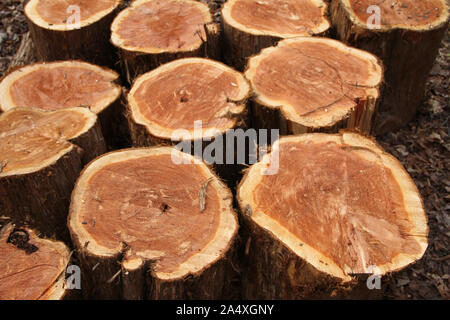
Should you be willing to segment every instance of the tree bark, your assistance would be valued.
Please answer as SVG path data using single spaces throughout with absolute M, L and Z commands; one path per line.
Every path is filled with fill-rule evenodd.
M 241 235 L 244 246 L 242 257 L 244 264 L 242 275 L 243 299 L 282 299 L 353 298 L 358 299 L 381 298 L 384 288 L 391 273 L 399 271 L 420 259 L 426 250 L 428 230 L 427 219 L 419 193 L 413 181 L 398 161 L 386 153 L 370 139 L 354 133 L 328 134 L 315 133 L 282 138 L 272 148 L 272 152 L 257 164 L 251 167 L 238 188 L 237 197 L 241 211 Z M 277 160 L 278 170 L 277 175 L 265 175 L 264 168 L 274 165 Z
M 29 32 L 26 32 L 22 37 L 21 43 L 18 50 L 9 64 L 7 74 L 11 72 L 15 69 L 22 66 L 32 63 L 36 61 L 36 50 L 35 48 Z
M 225 61 L 239 70 L 243 72 L 247 64 L 247 59 L 252 56 L 259 53 L 261 49 L 275 45 L 280 40 L 290 38 L 309 36 L 323 36 L 328 34 L 328 30 L 330 26 L 327 16 L 327 4 L 321 0 L 293 1 L 269 1 L 245 0 L 231 0 L 226 2 L 222 10 L 222 16 L 225 44 Z
M 57 241 L 39 238 L 34 231 L 27 228 L 16 228 L 13 224 L 8 224 L 0 230 L 0 251 L 2 258 L 0 265 L 0 299 L 5 300 L 61 300 L 66 297 L 67 289 L 64 287 L 66 268 L 70 260 L 70 254 L 68 248 L 62 243 Z
M 344 0 L 332 0 L 330 8 L 332 23 L 339 39 L 350 45 L 372 53 L 381 59 L 386 69 L 380 112 L 376 121 L 376 134 L 382 134 L 394 130 L 408 123 L 414 116 L 424 97 L 426 81 L 435 59 L 442 40 L 448 28 L 448 15 L 449 9 L 445 0 L 433 0 L 421 1 L 418 5 L 417 1 L 402 1 L 402 3 L 392 3 L 380 4 L 379 10 L 381 21 L 379 26 L 375 25 L 367 16 L 371 15 L 366 12 L 372 3 L 368 1 L 361 1 L 355 5 L 354 1 Z M 377 11 L 371 11 L 374 15 Z
M 99 3 L 93 1 L 86 2 L 81 5 L 77 2 L 72 1 L 73 5 L 69 2 L 61 0 L 50 2 L 44 4 L 42 0 L 32 0 L 27 3 L 24 9 L 32 39 L 36 48 L 38 59 L 42 61 L 70 60 L 78 59 L 113 68 L 117 60 L 113 46 L 109 43 L 110 26 L 118 11 L 121 0 L 111 0 L 107 7 L 95 6 Z M 84 18 L 85 11 L 94 13 L 88 18 Z M 64 7 L 61 13 L 61 5 Z
M 250 93 L 249 84 L 242 74 L 222 64 L 209 59 L 195 58 L 185 58 L 166 64 L 138 78 L 128 95 L 129 122 L 133 145 L 137 147 L 164 145 L 182 147 L 185 152 L 195 155 L 213 165 L 216 171 L 230 186 L 235 187 L 236 182 L 240 180 L 241 172 L 247 158 L 238 166 L 237 159 L 237 146 L 228 146 L 227 136 L 228 130 L 246 129 L 246 100 Z
M 110 153 L 97 159 L 85 169 L 73 191 L 68 223 L 73 242 L 78 252 L 83 273 L 83 293 L 85 298 L 108 299 L 218 299 L 223 298 L 235 273 L 229 260 L 233 253 L 233 245 L 238 226 L 237 219 L 233 210 L 231 193 L 204 163 L 194 164 L 192 156 L 167 147 L 131 149 Z M 190 160 L 190 164 L 174 164 L 174 160 Z
M 76 180 L 84 165 L 99 155 L 105 152 L 105 144 L 95 114 L 84 108 L 73 108 L 52 112 L 28 109 L 15 109 L 0 115 L 1 128 L 0 133 L 1 146 L 0 177 L 0 207 L 3 215 L 10 217 L 14 223 L 20 226 L 24 225 L 29 226 L 48 237 L 54 236 L 62 240 L 68 240 L 68 233 L 65 227 L 70 195 Z
M 14 69 L 4 77 L 0 83 L 0 111 L 6 111 L 17 107 L 38 108 L 45 110 L 57 110 L 74 107 L 85 106 L 98 115 L 103 134 L 109 148 L 113 149 L 130 146 L 129 131 L 125 111 L 121 97 L 122 89 L 118 82 L 119 75 L 114 71 L 84 62 L 72 61 L 33 64 L 18 69 Z
M 315 132 L 329 132 L 334 133 L 343 128 L 353 129 L 369 135 L 371 132 L 379 97 L 379 86 L 382 80 L 383 69 L 375 57 L 366 52 L 348 47 L 338 41 L 322 38 L 310 38 L 285 39 L 275 47 L 263 49 L 259 55 L 250 58 L 245 75 L 250 81 L 254 92 L 250 111 L 253 127 L 259 129 L 279 129 L 282 135 Z
M 123 76 L 131 85 L 136 77 L 163 64 L 177 59 L 189 57 L 203 57 L 220 58 L 220 27 L 213 22 L 208 6 L 196 1 L 188 0 L 173 0 L 162 2 L 151 0 L 141 0 L 132 3 L 130 7 L 122 11 L 114 21 L 111 27 L 112 36 L 111 41 L 118 48 Z M 136 23 L 142 20 L 148 25 L 147 29 L 143 30 L 139 29 L 142 24 Z M 148 9 L 156 13 L 151 17 L 145 14 Z M 154 31 L 161 30 L 161 32 Z

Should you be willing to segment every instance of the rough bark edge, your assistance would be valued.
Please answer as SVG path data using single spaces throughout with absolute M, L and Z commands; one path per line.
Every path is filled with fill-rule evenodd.
M 8 67 L 6 74 L 8 74 L 18 68 L 22 66 L 30 64 L 36 61 L 36 50 L 32 41 L 31 36 L 29 32 L 28 32 L 23 35 L 19 48 L 15 54 Z M 0 81 L 4 78 L 2 77 Z
M 389 281 L 391 275 L 383 275 L 382 280 L 382 288 L 378 290 L 369 290 L 366 286 L 367 275 L 357 275 L 351 281 L 345 282 L 340 279 L 321 272 L 305 260 L 294 253 L 282 243 L 270 232 L 253 222 L 245 212 L 241 211 L 240 219 L 241 223 L 241 229 L 240 233 L 243 240 L 244 252 L 240 255 L 243 262 L 242 277 L 242 299 L 254 300 L 279 299 L 286 300 L 309 299 L 381 299 L 383 292 Z
M 444 6 L 447 10 L 447 19 L 439 24 L 424 29 L 395 27 L 391 28 L 387 27 L 379 29 L 371 30 L 357 18 L 352 16 L 346 0 L 332 0 L 330 6 L 330 18 L 337 38 L 348 44 L 375 54 L 382 60 L 386 68 L 385 81 L 381 89 L 382 95 L 373 130 L 374 134 L 383 134 L 399 128 L 409 122 L 415 115 L 425 94 L 425 86 L 427 78 L 438 52 L 439 46 L 447 31 L 449 23 L 448 14 L 448 5 Z M 396 55 L 404 57 L 403 61 L 410 62 L 410 66 L 406 65 L 402 70 L 397 61 L 391 61 L 391 57 L 396 48 Z M 425 62 L 423 68 L 414 73 L 406 75 L 404 71 L 414 68 Z M 426 48 L 430 54 L 426 60 L 416 48 Z M 395 77 L 401 75 L 401 80 Z M 413 56 L 416 52 L 420 56 Z M 407 101 L 398 101 L 403 99 Z
M 269 107 L 259 103 L 254 100 L 250 103 L 253 126 L 258 129 L 279 129 L 280 135 L 292 135 L 317 132 L 330 133 L 336 133 L 343 129 L 347 129 L 367 135 L 372 134 L 379 103 L 379 99 L 375 97 L 369 96 L 362 99 L 358 99 L 356 107 L 352 108 L 348 113 L 331 125 L 322 127 L 309 127 L 292 121 L 278 108 Z
M 160 138 L 149 133 L 148 128 L 135 122 L 128 111 L 128 118 L 130 129 L 132 143 L 134 147 L 170 146 L 175 147 L 183 141 L 173 141 L 169 139 Z M 223 163 L 217 163 L 211 164 L 213 169 L 216 173 L 232 190 L 234 192 L 236 186 L 242 177 L 242 170 L 248 165 L 244 164 L 238 164 L 236 160 L 237 155 L 235 150 L 234 153 L 234 164 L 226 164 L 226 159 L 221 158 Z M 194 140 L 190 140 L 190 154 L 197 157 L 195 145 L 200 145 L 202 155 L 204 154 L 205 150 L 219 136 L 217 136 L 210 139 L 206 138 Z M 247 112 L 240 114 L 236 121 L 236 125 L 229 129 L 237 130 L 241 129 L 244 130 L 248 128 L 248 115 Z M 220 136 L 224 144 L 224 156 L 229 152 L 226 145 L 226 132 Z M 237 144 L 234 144 L 235 149 L 237 148 Z M 183 148 L 181 151 L 185 151 Z
M 131 145 L 131 140 L 124 100 L 125 99 L 123 93 L 125 89 L 121 89 L 122 94 L 112 103 L 98 114 L 99 121 L 103 135 L 105 139 L 108 149 L 111 150 L 126 148 Z
M 80 29 L 61 30 L 47 29 L 34 22 L 28 15 L 28 9 L 32 4 L 30 0 L 25 6 L 24 11 L 30 32 L 36 51 L 36 55 L 40 60 L 45 61 L 80 59 L 105 66 L 114 67 L 117 58 L 115 57 L 113 48 L 107 39 L 109 34 L 109 28 L 114 18 L 120 9 L 123 0 L 118 0 L 113 10 L 105 15 L 94 21 L 88 21 L 88 24 L 82 25 Z
M 45 63 L 39 62 L 21 66 L 10 66 L 10 68 L 0 80 L 0 92 L 5 93 L 12 83 L 17 80 L 15 74 L 21 75 L 24 72 L 32 72 L 39 69 L 39 67 L 64 66 L 79 66 L 87 70 L 90 70 L 99 74 L 110 75 L 115 78 L 110 81 L 112 85 L 110 97 L 105 102 L 98 106 L 80 106 L 88 108 L 98 116 L 103 136 L 109 149 L 116 149 L 130 146 L 130 140 L 128 127 L 122 100 L 123 98 L 123 89 L 120 85 L 119 74 L 114 70 L 104 67 L 99 66 L 80 60 L 70 60 L 66 61 L 61 61 Z M 9 94 L 5 103 L 6 107 L 0 103 L 0 113 L 10 110 L 12 102 Z M 26 42 L 25 48 L 30 48 L 29 42 L 29 38 L 23 38 Z M 7 79 L 12 76 L 12 79 Z
M 401 25 L 393 25 L 385 26 L 383 25 L 376 29 L 376 32 L 390 32 L 396 29 L 408 30 L 412 31 L 421 32 L 425 32 L 434 29 L 438 29 L 446 25 L 449 17 L 448 6 L 448 2 L 445 0 L 439 0 L 443 3 L 444 13 L 443 17 L 432 23 L 419 26 Z M 348 0 L 330 0 L 330 12 L 332 13 L 338 6 L 346 16 L 353 28 L 360 29 L 362 32 L 370 30 L 367 26 L 367 23 L 365 23 L 356 16 Z
M 236 240 L 232 240 L 222 257 L 214 262 L 200 274 L 194 275 L 190 274 L 181 279 L 173 281 L 166 281 L 159 279 L 152 271 L 151 276 L 146 278 L 147 294 L 147 298 L 153 300 L 206 300 L 229 299 L 234 299 L 239 297 L 239 291 L 234 291 L 235 287 L 233 282 L 237 281 L 237 271 L 234 265 L 238 263 L 234 257 L 236 249 Z
M 236 22 L 232 18 L 229 12 L 235 1 L 227 1 L 222 8 L 222 29 L 224 33 L 225 50 L 224 55 L 224 59 L 226 63 L 233 66 L 240 71 L 244 71 L 247 65 L 247 61 L 250 57 L 259 53 L 262 49 L 276 45 L 281 40 L 291 38 L 310 36 L 328 36 L 331 25 L 328 21 L 328 4 L 322 1 L 324 7 L 323 12 L 323 22 L 327 22 L 328 26 L 325 30 L 312 30 L 308 33 L 304 33 L 295 35 L 282 35 L 277 33 L 263 32 L 256 33 L 256 30 L 251 29 L 245 30 L 236 26 Z
M 67 141 L 73 144 L 57 156 L 55 160 L 35 169 L 34 171 L 25 173 L 14 173 L 0 178 L 0 192 L 1 196 L 0 207 L 3 214 L 11 218 L 14 223 L 21 226 L 27 226 L 38 231 L 45 236 L 51 238 L 55 237 L 68 243 L 69 235 L 65 225 L 69 204 L 69 198 L 76 180 L 84 165 L 107 150 L 98 124 L 96 120 L 91 125 L 83 129 L 79 136 Z M 84 108 L 72 108 L 67 111 L 77 110 L 96 119 L 96 115 Z M 5 116 L 9 113 L 19 109 L 13 109 L 2 115 Z M 31 110 L 38 113 L 46 113 L 46 111 Z
M 109 76 L 112 78 L 110 82 L 113 86 L 110 97 L 104 99 L 106 102 L 96 106 L 89 106 L 94 113 L 100 113 L 116 100 L 120 97 L 121 87 L 119 84 L 119 74 L 114 70 L 87 62 L 80 60 L 63 60 L 65 61 L 43 62 L 38 62 L 18 67 L 14 67 L 9 69 L 0 80 L 0 86 L 4 95 L 8 94 L 7 98 L 2 98 L 2 100 L 8 100 L 2 104 L 7 105 L 2 107 L 0 111 L 4 112 L 16 107 L 11 100 L 9 93 L 6 89 L 7 88 L 18 79 L 22 78 L 24 72 L 33 72 L 42 67 L 50 69 L 53 68 L 64 67 L 79 66 L 79 67 L 105 76 Z
M 103 136 L 99 121 L 96 121 L 94 125 L 85 133 L 73 139 L 69 140 L 73 144 L 81 148 L 82 154 L 82 159 L 84 165 L 88 163 L 97 157 L 105 153 L 107 150 L 106 144 Z
M 195 57 L 208 57 L 213 59 L 220 60 L 221 52 L 221 34 L 219 25 L 213 22 L 212 16 L 207 5 L 198 1 L 193 1 L 206 8 L 210 16 L 203 26 L 206 34 L 206 39 L 201 39 L 202 43 L 196 48 L 190 50 L 178 51 L 174 52 L 168 51 L 151 53 L 142 51 L 137 48 L 123 48 L 116 42 L 122 39 L 114 33 L 114 29 L 120 18 L 122 18 L 119 14 L 111 26 L 111 43 L 117 48 L 120 61 L 120 68 L 124 79 L 131 85 L 138 76 L 156 68 L 165 63 L 182 58 Z M 129 9 L 151 0 L 139 0 L 132 3 Z
M 78 187 L 82 182 L 83 175 L 98 168 L 90 169 L 99 159 L 127 152 L 154 152 L 159 153 L 172 152 L 173 148 L 161 147 L 155 148 L 128 149 L 109 153 L 102 156 L 85 168 L 80 176 L 73 192 L 67 225 L 70 231 L 73 243 L 79 254 L 80 264 L 84 274 L 83 285 L 85 289 L 83 293 L 85 298 L 108 299 L 128 299 L 157 298 L 162 292 L 161 285 L 174 294 L 170 299 L 205 299 L 210 295 L 189 297 L 182 288 L 186 278 L 193 278 L 195 283 L 199 283 L 200 287 L 204 287 L 204 281 L 210 284 L 216 274 L 221 272 L 220 266 L 226 255 L 230 252 L 239 227 L 236 215 L 232 206 L 232 197 L 231 193 L 206 165 L 202 163 L 204 171 L 210 176 L 215 178 L 212 183 L 216 184 L 223 208 L 229 208 L 227 213 L 235 224 L 226 247 L 221 249 L 221 253 L 212 261 L 195 271 L 190 271 L 181 275 L 175 272 L 176 276 L 172 278 L 170 274 L 156 273 L 152 270 L 152 261 L 147 261 L 139 258 L 135 261 L 126 261 L 126 255 L 129 247 L 123 242 L 115 249 L 106 248 L 96 243 L 80 225 L 77 221 L 77 207 Z M 178 151 L 179 156 L 193 160 L 193 157 Z M 214 291 L 211 295 L 216 299 L 222 297 L 215 294 L 219 291 Z M 206 245 L 211 246 L 217 236 Z M 146 279 L 145 284 L 140 281 Z M 213 290 L 213 287 L 207 289 Z
M 164 64 L 178 59 L 194 57 L 202 57 L 216 59 L 220 58 L 219 51 L 220 53 L 220 36 L 215 31 L 217 27 L 214 27 L 214 33 L 210 33 L 206 36 L 210 39 L 203 42 L 199 48 L 188 52 L 183 52 L 152 54 L 147 54 L 137 53 L 118 48 L 122 73 L 124 77 L 131 86 L 137 77 Z M 211 27 L 206 30 L 210 30 Z
M 286 244 L 280 237 L 279 233 L 273 233 L 267 226 L 255 221 L 255 213 L 263 220 L 267 217 L 262 212 L 254 212 L 255 205 L 252 199 L 252 186 L 260 182 L 261 176 L 253 171 L 261 170 L 270 163 L 270 153 L 260 162 L 249 169 L 238 187 L 237 198 L 241 212 L 240 216 L 242 223 L 241 234 L 246 247 L 244 255 L 249 255 L 249 250 L 253 250 L 253 256 L 246 258 L 246 270 L 243 274 L 243 296 L 247 299 L 287 299 L 310 298 L 361 298 L 367 288 L 358 284 L 360 278 L 364 279 L 368 275 L 345 275 L 342 270 L 334 274 L 327 272 L 328 264 L 333 262 L 310 246 L 291 235 L 290 244 Z M 355 148 L 367 149 L 376 154 L 382 161 L 383 165 L 390 167 L 397 182 L 401 185 L 404 198 L 410 201 L 406 207 L 411 221 L 414 225 L 414 229 L 411 234 L 421 247 L 421 253 L 414 255 L 399 254 L 388 264 L 377 266 L 380 275 L 389 277 L 392 272 L 400 271 L 421 258 L 427 247 L 427 237 L 428 233 L 427 218 L 422 200 L 415 184 L 397 159 L 385 152 L 375 141 L 357 134 L 344 131 L 335 135 L 317 133 L 307 134 L 280 139 L 278 143 L 293 141 L 312 141 L 316 138 L 323 142 L 332 141 L 349 145 Z M 304 247 L 307 251 L 316 252 L 319 257 L 315 262 L 308 261 L 300 254 L 296 250 L 304 251 Z M 369 293 L 369 297 L 378 297 Z M 260 277 L 255 280 L 252 276 Z M 291 234 L 286 231 L 285 236 Z M 258 243 L 252 245 L 252 241 Z M 299 241 L 301 246 L 296 245 Z
M 167 138 L 162 138 L 157 136 L 150 133 L 147 127 L 143 125 L 136 122 L 131 114 L 128 106 L 127 113 L 127 117 L 130 129 L 131 138 L 133 147 L 145 147 L 168 146 L 175 146 L 181 142 L 181 140 L 174 140 Z M 235 124 L 231 129 L 235 130 L 239 129 L 243 129 L 247 127 L 248 117 L 247 110 L 245 109 L 241 114 L 235 114 L 235 118 L 236 120 Z M 202 154 L 207 145 L 208 146 L 218 135 L 214 137 L 210 137 L 204 136 L 198 139 L 184 140 L 183 141 L 190 141 L 191 146 L 191 150 L 194 151 L 194 145 L 199 142 L 202 146 Z M 226 131 L 222 135 L 225 142 Z M 190 155 L 194 155 L 193 153 Z
M 130 130 L 131 140 L 134 147 L 171 146 L 175 146 L 183 141 L 175 141 L 169 138 L 167 134 L 151 133 L 155 131 L 150 124 L 144 124 L 145 120 L 139 115 L 139 120 L 136 120 L 135 113 L 131 111 L 137 108 L 130 99 L 133 91 L 125 95 L 128 95 L 127 112 L 127 117 Z M 224 143 L 224 151 L 227 155 L 226 140 L 226 134 L 227 130 L 244 130 L 249 127 L 249 123 L 247 105 L 247 100 L 250 94 L 250 85 L 243 76 L 239 85 L 246 86 L 243 91 L 236 101 L 232 101 L 236 106 L 236 112 L 230 112 L 229 117 L 235 119 L 235 124 L 229 128 L 221 131 L 221 137 Z M 226 183 L 233 191 L 242 176 L 242 171 L 246 164 L 237 164 L 236 157 L 236 151 L 234 151 L 235 157 L 234 164 L 226 165 L 226 159 L 222 159 L 223 164 L 218 163 L 213 166 L 215 171 Z M 195 137 L 191 129 L 190 133 L 192 138 L 190 144 L 191 156 L 196 152 L 194 146 L 200 142 L 201 148 L 202 155 L 208 145 L 214 142 L 218 135 L 212 136 L 205 135 L 201 137 Z M 136 79 L 133 88 L 139 85 L 151 73 L 148 73 Z M 189 60 L 198 61 L 201 59 L 194 58 L 189 59 L 183 59 L 172 63 L 177 65 Z M 228 68 L 228 66 L 224 65 L 216 61 L 212 63 Z M 236 70 L 228 69 L 230 70 L 241 76 Z

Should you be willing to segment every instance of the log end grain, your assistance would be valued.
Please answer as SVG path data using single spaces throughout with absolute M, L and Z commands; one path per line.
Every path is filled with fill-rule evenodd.
M 121 59 L 122 71 L 130 84 L 139 75 L 155 68 L 164 63 L 183 57 L 201 56 L 206 57 L 218 52 L 217 29 L 207 26 L 214 24 L 212 16 L 207 5 L 197 1 L 189 0 L 173 0 L 167 1 L 142 0 L 134 2 L 117 16 L 111 27 L 111 42 L 118 48 Z
M 0 264 L 0 299 L 5 300 L 59 300 L 65 297 L 66 291 L 64 287 L 65 275 L 66 268 L 70 258 L 70 254 L 68 249 L 63 243 L 52 240 L 38 238 L 35 232 L 27 228 L 16 228 L 12 224 L 8 224 L 0 230 L 0 253 L 2 257 Z
M 223 19 L 226 24 L 243 32 L 258 36 L 270 36 L 282 39 L 303 36 L 321 35 L 328 30 L 330 25 L 327 18 L 327 4 L 320 0 L 292 1 L 281 0 L 273 1 L 249 0 L 231 0 L 226 2 L 222 10 Z
M 374 6 L 373 1 L 367 0 L 333 0 L 333 7 L 340 5 L 342 10 L 344 10 L 351 22 L 356 26 L 362 29 L 372 30 L 379 32 L 389 32 L 395 29 L 400 29 L 423 32 L 429 30 L 439 28 L 446 24 L 449 18 L 449 8 L 446 0 L 426 0 L 418 2 L 411 0 L 405 0 L 393 2 L 382 2 Z M 376 25 L 375 15 L 379 15 L 379 25 Z
M 199 48 L 206 39 L 206 35 L 204 25 L 212 22 L 211 14 L 208 7 L 201 3 L 190 0 L 173 0 L 167 1 L 141 0 L 132 3 L 130 7 L 122 11 L 116 18 L 111 27 L 112 34 L 111 40 L 115 46 L 128 51 L 152 54 L 156 54 L 170 52 L 190 52 Z
M 232 132 L 245 128 L 248 120 L 246 104 L 250 91 L 250 86 L 242 74 L 221 63 L 209 59 L 199 58 L 185 58 L 163 65 L 156 69 L 139 77 L 134 84 L 128 96 L 129 121 L 133 146 L 175 145 L 182 147 L 184 152 L 194 154 L 211 164 L 215 164 L 214 168 L 217 173 L 230 187 L 234 187 L 241 177 L 242 165 L 235 165 L 236 162 L 230 163 L 230 159 L 235 160 L 235 147 L 230 145 L 227 133 Z M 221 165 L 227 163 L 231 165 Z
M 7 111 L 17 107 L 30 108 L 38 108 L 44 110 L 60 110 L 75 107 L 86 107 L 98 115 L 104 136 L 109 146 L 120 146 L 126 143 L 121 135 L 126 137 L 128 130 L 124 113 L 120 99 L 123 89 L 117 84 L 119 75 L 112 70 L 84 62 L 71 60 L 51 63 L 37 63 L 14 70 L 5 76 L 0 83 L 0 111 Z
M 112 67 L 116 61 L 116 56 L 112 46 L 109 42 L 109 35 L 111 22 L 122 4 L 122 0 L 102 0 L 98 1 L 60 0 L 51 1 L 45 0 L 31 0 L 26 5 L 24 10 L 39 61 L 50 61 L 74 59 L 80 59 L 98 64 Z
M 330 17 L 338 38 L 349 45 L 369 52 L 380 58 L 385 68 L 385 75 L 381 99 L 374 132 L 379 135 L 397 129 L 410 121 L 414 116 L 424 97 L 426 81 L 434 62 L 443 38 L 447 32 L 449 20 L 449 9 L 448 2 L 444 0 L 436 0 L 416 1 L 410 0 L 381 2 L 375 5 L 371 1 L 333 0 L 330 7 Z
M 28 19 L 37 26 L 44 29 L 56 31 L 71 31 L 86 27 L 95 23 L 112 12 L 121 4 L 122 0 L 101 0 L 97 1 L 61 0 L 52 1 L 44 0 L 30 0 L 25 6 L 24 11 Z M 76 21 L 75 13 L 77 15 L 76 7 L 79 7 L 79 21 Z M 72 20 L 69 19 L 73 16 Z
M 232 65 L 241 71 L 245 68 L 248 58 L 255 54 L 259 53 L 261 49 L 274 45 L 281 39 L 293 38 L 303 36 L 311 36 L 324 35 L 328 32 L 330 25 L 327 15 L 327 3 L 320 0 L 289 1 L 231 0 L 226 2 L 222 10 L 224 37 L 226 45 L 224 48 L 224 57 L 228 64 Z
M 366 52 L 349 47 L 338 41 L 322 38 L 305 37 L 301 38 L 283 40 L 275 47 L 263 49 L 259 55 L 250 58 L 245 75 L 250 81 L 254 92 L 254 99 L 255 105 L 253 110 L 256 126 L 266 127 L 265 120 L 278 122 L 270 126 L 283 130 L 282 134 L 291 133 L 301 133 L 317 131 L 332 131 L 342 127 L 358 129 L 365 133 L 370 133 L 373 116 L 379 94 L 379 87 L 383 78 L 383 69 L 376 57 Z M 279 120 L 264 114 L 264 110 L 281 110 Z
M 85 294 L 110 298 L 137 298 L 170 299 L 191 298 L 188 293 L 199 289 L 202 293 L 196 298 L 208 298 L 219 297 L 224 283 L 225 272 L 222 263 L 233 242 L 238 226 L 232 203 L 231 192 L 218 180 L 207 166 L 201 163 L 194 164 L 192 156 L 167 147 L 144 149 L 132 149 L 109 153 L 92 162 L 84 171 L 73 191 L 68 224 L 74 244 L 79 251 L 84 270 L 95 269 L 92 273 L 94 283 L 87 285 Z M 205 282 L 210 283 L 216 276 L 216 284 L 205 286 Z M 175 164 L 186 159 L 191 164 Z
M 55 111 L 44 111 L 36 109 L 15 108 L 0 115 L 0 203 L 2 214 L 9 217 L 18 225 L 28 225 L 47 236 L 57 236 L 61 239 L 66 239 L 67 231 L 64 227 L 68 206 L 68 199 L 76 179 L 84 164 L 106 151 L 104 141 L 98 125 L 96 115 L 85 108 L 71 108 Z
M 78 138 L 88 133 L 96 124 L 97 118 L 95 114 L 84 108 L 72 108 L 56 111 L 46 111 L 35 109 L 16 108 L 4 113 L 0 117 L 0 142 L 1 155 L 3 164 L 0 173 L 0 177 L 4 177 L 34 173 L 51 165 L 76 148 L 70 141 L 74 141 Z
M 135 145 L 148 146 L 152 140 L 163 140 L 168 144 L 179 141 L 183 139 L 196 140 L 210 139 L 218 135 L 224 134 L 226 130 L 235 128 L 246 112 L 245 103 L 250 91 L 250 87 L 243 75 L 220 63 L 212 60 L 200 58 L 185 58 L 166 64 L 138 78 L 134 84 L 128 96 L 128 101 L 131 121 L 145 128 L 143 135 L 138 132 L 133 133 Z M 195 121 L 201 121 L 201 130 L 195 130 Z M 188 134 L 190 138 L 182 137 L 180 130 Z
M 282 138 L 262 161 L 251 167 L 238 189 L 237 195 L 244 222 L 245 240 L 250 241 L 248 253 L 250 266 L 247 274 L 254 279 L 246 282 L 245 290 L 247 298 L 293 298 L 330 297 L 338 291 L 350 293 L 357 275 L 372 274 L 383 276 L 402 269 L 421 258 L 426 250 L 428 230 L 427 219 L 419 192 L 409 175 L 396 159 L 382 150 L 375 142 L 357 134 L 344 132 L 340 134 L 328 134 L 316 133 Z M 265 175 L 266 168 L 273 165 L 277 161 L 278 174 Z

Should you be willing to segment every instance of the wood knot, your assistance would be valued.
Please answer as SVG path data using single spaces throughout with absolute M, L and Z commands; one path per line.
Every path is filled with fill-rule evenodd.
M 160 210 L 164 213 L 168 211 L 168 209 L 169 211 L 171 207 L 166 203 L 162 203 L 160 207 Z
M 14 245 L 19 249 L 24 250 L 27 254 L 31 254 L 37 251 L 38 247 L 29 243 L 30 238 L 28 233 L 25 229 L 14 228 L 14 229 L 10 234 L 7 240 L 7 243 L 10 243 Z

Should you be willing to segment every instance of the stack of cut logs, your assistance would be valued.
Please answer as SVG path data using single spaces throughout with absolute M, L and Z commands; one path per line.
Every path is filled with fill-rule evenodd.
M 24 8 L 30 30 L 0 85 L 0 299 L 62 299 L 76 296 L 90 299 L 255 299 L 376 298 L 383 292 L 368 285 L 376 275 L 384 287 L 389 276 L 422 258 L 428 244 L 427 218 L 417 187 L 399 162 L 380 148 L 371 136 L 393 130 L 410 121 L 423 97 L 425 82 L 448 26 L 449 9 L 446 0 L 405 0 L 382 2 L 375 6 L 368 0 L 227 0 L 218 14 L 210 11 L 206 1 L 184 0 L 98 0 L 29 0 Z

